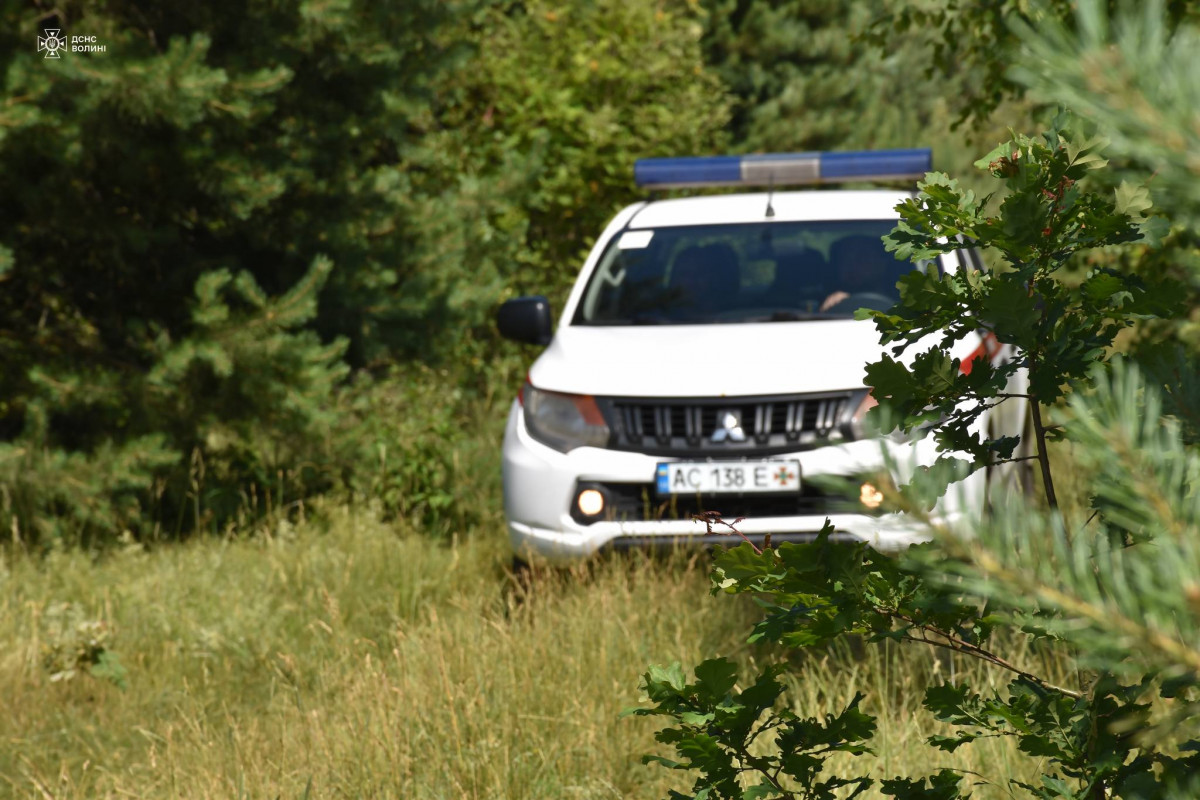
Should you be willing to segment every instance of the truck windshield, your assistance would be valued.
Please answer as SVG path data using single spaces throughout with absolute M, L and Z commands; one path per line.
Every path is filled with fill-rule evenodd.
M 585 288 L 573 325 L 701 324 L 851 318 L 857 308 L 888 309 L 898 298 L 897 279 L 914 265 L 896 260 L 884 247 L 880 238 L 894 228 L 894 220 L 783 222 L 670 227 L 626 231 L 613 238 Z

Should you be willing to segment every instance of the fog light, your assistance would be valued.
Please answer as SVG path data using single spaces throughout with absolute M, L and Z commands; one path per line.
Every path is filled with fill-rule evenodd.
M 862 505 L 869 509 L 873 510 L 879 508 L 882 504 L 884 500 L 884 495 L 876 486 L 871 483 L 867 482 L 861 485 L 860 490 L 860 501 Z
M 605 503 L 604 495 L 599 491 L 595 489 L 586 489 L 578 494 L 577 503 L 579 511 L 586 516 L 594 516 L 599 514 L 603 511 Z

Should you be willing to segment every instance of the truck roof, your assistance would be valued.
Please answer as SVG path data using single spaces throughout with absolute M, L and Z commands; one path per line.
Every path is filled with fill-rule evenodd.
M 773 221 L 789 221 L 892 219 L 899 217 L 894 206 L 914 196 L 910 192 L 891 190 L 846 190 L 838 189 L 783 192 L 713 195 L 649 201 L 635 213 L 626 225 L 632 229 L 715 224 L 736 224 Z M 774 212 L 773 216 L 767 217 L 768 199 Z

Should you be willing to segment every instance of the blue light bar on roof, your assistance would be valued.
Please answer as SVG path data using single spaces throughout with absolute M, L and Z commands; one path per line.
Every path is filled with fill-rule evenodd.
M 635 162 L 635 180 L 638 186 L 661 189 L 704 186 L 801 185 L 855 181 L 902 181 L 918 180 L 931 169 L 931 149 L 916 149 L 845 152 L 815 152 L 811 153 L 641 159 Z

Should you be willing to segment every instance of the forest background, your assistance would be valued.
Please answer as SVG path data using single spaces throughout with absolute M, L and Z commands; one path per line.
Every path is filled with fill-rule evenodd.
M 558 308 L 597 231 L 619 207 L 640 197 L 631 180 L 634 159 L 650 156 L 934 146 L 936 167 L 960 174 L 1010 126 L 1028 127 L 1033 106 L 1005 90 L 993 55 L 981 59 L 972 40 L 1008 35 L 998 11 L 882 23 L 868 42 L 869 25 L 896 10 L 877 0 L 851 3 L 793 0 L 626 3 L 471 2 L 257 4 L 224 11 L 185 4 L 69 3 L 43 7 L 9 1 L 0 15 L 6 98 L 0 122 L 0 524 L 25 543 L 98 543 L 124 536 L 145 541 L 209 531 L 331 491 L 380 503 L 385 514 L 418 518 L 440 533 L 464 530 L 471 505 L 463 495 L 494 479 L 496 460 L 455 456 L 483 436 L 494 450 L 500 420 L 531 354 L 498 339 L 489 321 L 499 302 L 520 293 L 546 293 Z M 33 45 L 46 28 L 96 37 L 107 50 L 46 59 Z
M 1124 38 L 1078 24 L 1074 4 L 792 0 L 269 2 L 229 8 L 187 3 L 1 1 L 0 13 L 0 483 L 0 684 L 0 796 L 306 796 L 323 794 L 527 797 L 650 794 L 672 784 L 636 763 L 650 748 L 650 727 L 616 720 L 645 664 L 727 653 L 747 662 L 745 609 L 711 604 L 695 571 L 609 564 L 538 584 L 534 596 L 512 602 L 499 493 L 499 443 L 504 417 L 533 353 L 496 337 L 490 317 L 505 298 L 545 292 L 557 309 L 602 223 L 640 194 L 632 184 L 632 161 L 647 156 L 933 146 L 936 167 L 972 184 L 972 162 L 1015 129 L 1033 133 L 1065 103 L 1111 141 L 1112 177 L 1146 183 L 1173 226 L 1161 249 L 1136 246 L 1095 256 L 1109 266 L 1169 273 L 1191 288 L 1185 316 L 1140 327 L 1121 347 L 1197 352 L 1197 146 L 1196 9 L 1179 0 L 1132 9 Z M 923 766 L 918 688 L 956 663 L 899 656 L 888 649 L 828 655 L 795 690 L 820 706 L 846 704 L 852 674 L 885 731 L 880 773 Z M 106 50 L 47 59 L 36 43 L 47 29 L 94 37 Z M 1084 488 L 1063 489 L 1077 513 L 1089 504 Z M 1000 744 L 971 758 L 1008 764 Z

